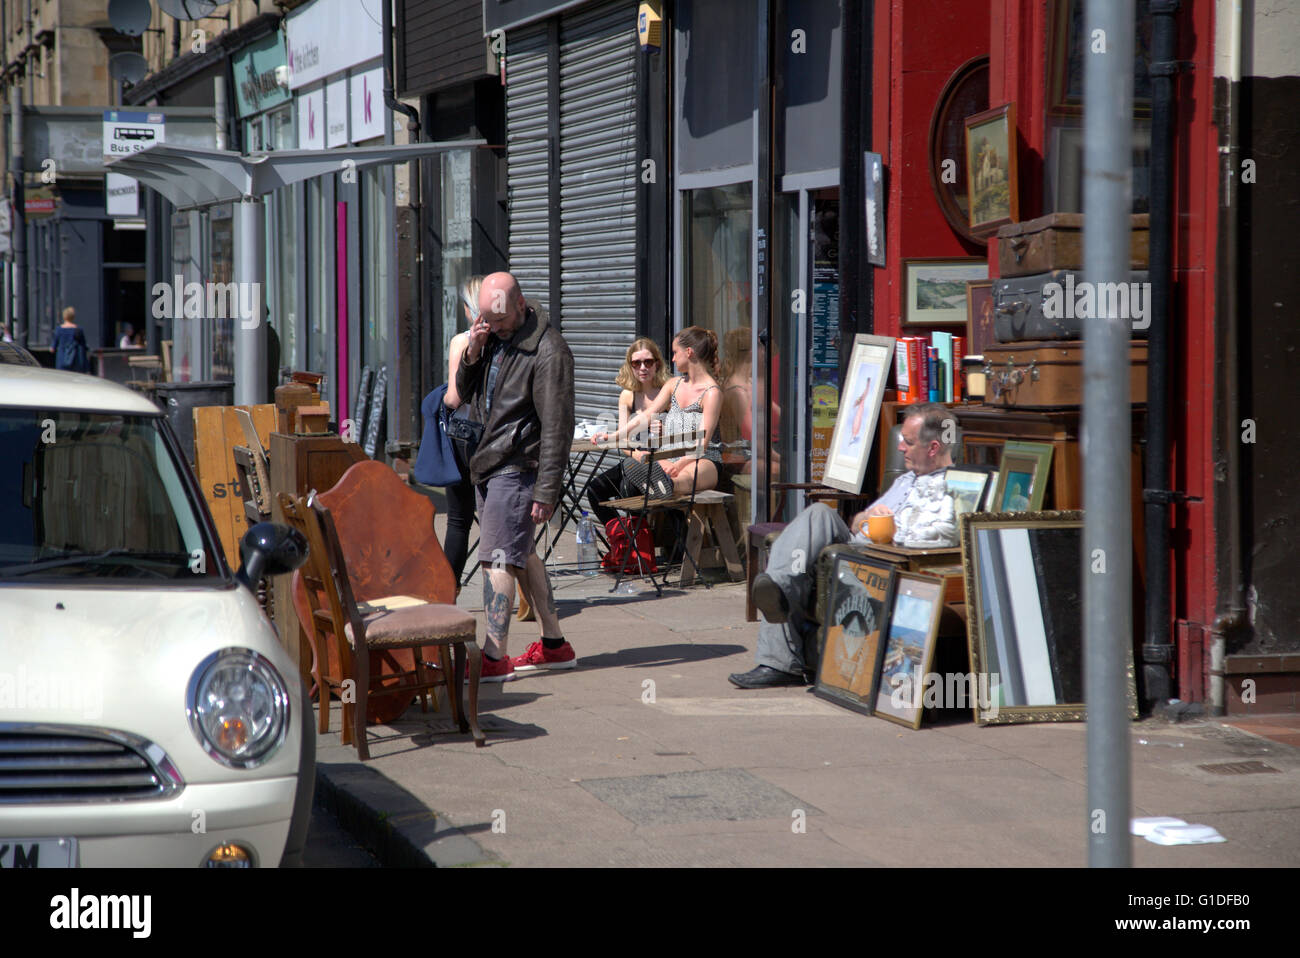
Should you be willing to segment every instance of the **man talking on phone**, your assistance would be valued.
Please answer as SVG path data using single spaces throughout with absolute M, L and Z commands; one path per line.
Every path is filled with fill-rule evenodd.
M 549 577 L 534 549 L 535 524 L 549 521 L 559 499 L 574 428 L 573 356 L 566 342 L 544 313 L 527 304 L 513 275 L 501 271 L 485 277 L 479 295 L 480 313 L 470 328 L 467 346 L 456 376 L 456 386 L 476 421 L 484 423 L 483 435 L 469 464 L 476 497 L 481 534 L 478 560 L 484 568 L 484 606 L 487 623 L 482 682 L 505 682 L 527 671 L 572 669 L 577 666 L 576 654 L 561 632 Z M 511 660 L 506 643 L 517 583 L 527 597 L 541 624 L 541 640 Z

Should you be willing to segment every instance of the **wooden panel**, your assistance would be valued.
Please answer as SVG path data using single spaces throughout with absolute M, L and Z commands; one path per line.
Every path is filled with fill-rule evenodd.
M 235 412 L 236 408 L 248 410 L 263 446 L 267 446 L 275 423 L 275 406 L 270 404 L 243 407 L 223 406 L 196 407 L 193 411 L 196 473 L 200 487 L 211 512 L 224 553 L 233 569 L 239 566 L 239 542 L 248 526 L 243 507 L 246 492 L 239 485 L 233 447 L 247 443 Z

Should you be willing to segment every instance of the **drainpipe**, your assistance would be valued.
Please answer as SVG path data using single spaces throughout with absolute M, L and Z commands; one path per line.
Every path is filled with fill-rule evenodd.
M 423 241 L 420 212 L 422 199 L 421 194 L 420 160 L 410 160 L 408 164 L 408 188 L 414 246 L 411 259 L 411 289 L 410 308 L 407 320 L 410 326 L 409 340 L 417 357 L 425 356 L 425 344 L 422 317 L 421 281 L 423 258 L 422 251 Z M 383 68 L 383 92 L 385 107 L 409 118 L 408 139 L 412 144 L 422 141 L 422 134 L 419 110 L 398 100 L 395 93 L 392 5 L 390 0 L 382 0 Z M 413 437 L 419 434 L 420 378 L 417 371 L 408 380 L 405 387 L 411 394 L 411 417 L 406 425 Z M 393 439 L 400 439 L 402 427 L 395 416 L 390 416 L 389 421 L 395 423 Z M 400 379 L 401 370 L 394 370 Z M 420 360 L 415 358 L 416 370 Z M 395 402 L 389 409 L 398 408 Z
M 1225 589 L 1220 590 L 1219 612 L 1210 631 L 1210 714 L 1226 714 L 1224 678 L 1227 634 L 1248 627 L 1244 600 L 1245 582 L 1242 561 L 1241 483 L 1240 402 L 1238 342 L 1239 304 L 1239 187 L 1234 175 L 1240 168 L 1240 103 L 1242 44 L 1242 1 L 1230 2 L 1229 29 L 1229 73 L 1226 94 L 1226 112 L 1220 133 L 1221 174 L 1224 182 L 1219 211 L 1224 236 L 1221 280 L 1223 339 L 1223 432 L 1220 447 L 1225 482 L 1216 484 L 1216 505 L 1224 511 L 1226 522 L 1228 577 Z
M 1151 136 L 1150 233 L 1151 326 L 1148 332 L 1148 385 L 1144 501 L 1147 582 L 1145 609 L 1146 634 L 1142 648 L 1144 689 L 1148 709 L 1171 698 L 1171 666 L 1174 650 L 1170 635 L 1171 611 L 1169 507 L 1180 498 L 1169 488 L 1168 391 L 1171 348 L 1170 310 L 1172 287 L 1172 191 L 1174 92 L 1176 72 L 1177 16 L 1180 0 L 1151 0 L 1150 11 L 1153 18 L 1152 61 L 1150 67 L 1153 97 Z

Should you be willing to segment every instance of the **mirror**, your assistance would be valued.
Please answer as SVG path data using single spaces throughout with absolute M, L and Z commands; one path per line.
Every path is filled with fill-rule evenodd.
M 989 690 L 974 705 L 977 724 L 1081 720 L 1085 719 L 1082 596 L 1082 512 L 970 513 L 961 517 L 962 554 L 965 573 L 971 670 Z M 1127 694 L 1131 718 L 1137 718 L 1135 673 L 1130 648 L 1127 670 Z

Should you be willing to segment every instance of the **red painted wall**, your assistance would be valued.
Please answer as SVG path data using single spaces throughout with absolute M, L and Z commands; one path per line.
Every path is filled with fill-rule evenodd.
M 902 259 L 981 256 L 984 248 L 969 245 L 948 226 L 932 190 L 929 172 L 929 126 L 941 90 L 953 72 L 970 58 L 988 53 L 989 5 L 968 0 L 882 0 L 875 4 L 873 119 L 872 143 L 885 164 L 888 193 L 886 212 L 887 267 L 874 269 L 875 330 L 882 335 L 899 336 L 903 294 Z

